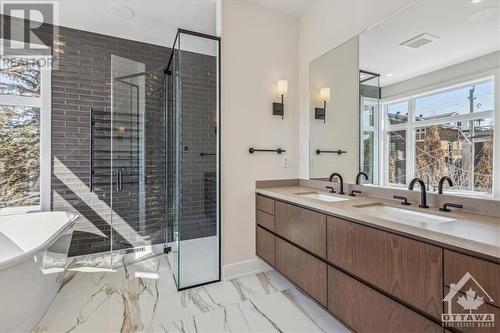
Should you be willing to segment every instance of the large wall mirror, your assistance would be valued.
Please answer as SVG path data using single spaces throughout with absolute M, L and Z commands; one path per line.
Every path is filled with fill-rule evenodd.
M 369 174 L 369 182 L 383 186 L 404 187 L 415 177 L 422 178 L 430 191 L 435 190 L 441 177 L 449 176 L 455 185 L 449 191 L 462 195 L 500 196 L 500 164 L 494 162 L 500 160 L 500 142 L 494 128 L 500 126 L 500 117 L 495 117 L 496 110 L 500 109 L 500 0 L 466 1 L 426 1 L 420 0 L 359 35 L 359 65 L 357 69 L 358 97 L 350 103 L 358 103 L 358 113 L 346 115 L 346 110 L 336 110 L 326 121 L 343 122 L 342 117 L 349 117 L 349 121 L 337 126 L 344 127 L 343 138 L 329 144 L 335 148 L 357 145 L 359 154 L 353 162 L 349 149 L 347 154 L 336 155 L 337 159 L 319 167 L 323 160 L 317 157 L 315 168 L 310 169 L 311 178 L 324 176 L 312 170 L 342 171 L 349 177 L 361 170 Z M 311 122 L 311 156 L 317 140 L 322 140 Z M 316 64 L 311 63 L 310 70 L 311 82 L 316 80 L 313 68 Z M 330 106 L 335 103 L 331 89 Z M 346 65 L 336 62 L 333 67 Z M 331 80 L 345 80 L 342 76 Z M 337 98 L 352 98 L 348 95 Z

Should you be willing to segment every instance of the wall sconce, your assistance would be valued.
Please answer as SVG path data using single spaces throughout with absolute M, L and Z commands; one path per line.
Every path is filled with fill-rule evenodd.
M 323 108 L 315 108 L 315 119 L 319 119 L 324 121 L 325 124 L 326 122 L 326 105 L 330 98 L 330 88 L 321 88 L 320 91 L 320 97 L 324 104 L 323 103 Z
M 277 115 L 282 117 L 283 120 L 284 116 L 284 95 L 286 95 L 288 90 L 288 81 L 286 80 L 279 80 L 277 83 L 277 88 L 278 92 L 281 96 L 281 103 L 274 102 L 273 105 L 273 115 Z

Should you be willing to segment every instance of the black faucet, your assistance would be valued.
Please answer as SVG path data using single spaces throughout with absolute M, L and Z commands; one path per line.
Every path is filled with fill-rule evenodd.
M 429 208 L 429 206 L 427 206 L 426 189 L 426 186 L 422 179 L 418 178 L 414 178 L 410 183 L 408 188 L 411 192 L 413 190 L 415 183 L 419 182 L 421 193 L 421 201 L 419 207 L 422 208 Z
M 442 208 L 439 208 L 440 211 L 445 212 L 450 212 L 449 206 L 450 207 L 461 209 L 463 208 L 463 205 L 459 204 L 449 203 L 445 203 Z
M 357 196 L 354 194 L 358 193 L 356 194 L 361 194 L 362 192 L 358 190 L 351 190 L 351 193 L 348 195 L 353 197 Z
M 393 198 L 396 199 L 401 200 L 401 204 L 404 205 L 411 205 L 408 201 L 406 197 L 403 196 L 393 195 Z
M 362 176 L 367 180 L 369 179 L 368 175 L 364 172 L 359 172 L 356 177 L 356 185 L 360 185 L 360 177 Z
M 330 189 L 330 193 L 336 193 L 336 192 L 333 186 L 326 186 L 326 189 Z
M 443 186 L 445 181 L 447 181 L 449 186 L 452 187 L 454 186 L 453 182 L 451 178 L 447 176 L 445 176 L 441 178 L 438 185 L 438 194 L 443 194 Z
M 334 177 L 338 177 L 340 185 L 340 189 L 339 194 L 345 194 L 343 190 L 343 179 L 341 175 L 335 172 L 331 174 L 329 178 L 329 180 L 331 183 Z

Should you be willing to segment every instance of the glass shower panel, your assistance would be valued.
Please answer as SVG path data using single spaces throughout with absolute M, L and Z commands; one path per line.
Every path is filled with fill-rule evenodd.
M 165 134 L 164 113 L 164 73 L 146 72 L 144 63 L 112 55 L 112 77 L 111 158 L 111 195 L 111 245 L 113 266 L 134 262 L 162 253 L 166 233 L 165 180 L 166 156 L 165 140 L 160 140 Z
M 179 59 L 179 39 L 177 38 L 172 49 L 172 56 L 169 79 L 167 83 L 166 93 L 167 99 L 167 171 L 166 175 L 167 179 L 167 193 L 168 221 L 168 239 L 171 250 L 168 256 L 168 260 L 174 277 L 178 284 L 179 279 L 179 247 L 180 238 L 179 225 L 181 220 L 180 216 L 181 202 L 181 192 L 180 188 L 181 178 L 180 172 L 181 164 L 181 134 L 182 130 L 181 125 L 181 88 Z
M 179 32 L 174 74 L 174 99 L 176 99 L 177 135 L 178 158 L 176 195 L 178 199 L 177 205 L 178 213 L 176 217 L 178 270 L 177 283 L 179 289 L 220 280 L 219 195 L 219 111 L 219 42 L 218 38 L 198 34 Z

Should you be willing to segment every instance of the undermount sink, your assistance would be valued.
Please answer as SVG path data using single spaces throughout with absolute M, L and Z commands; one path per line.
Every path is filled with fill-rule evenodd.
M 339 197 L 319 192 L 305 192 L 303 193 L 296 193 L 294 194 L 299 195 L 305 197 L 319 200 L 329 202 L 335 202 L 346 201 L 350 199 L 348 199 Z
M 365 204 L 354 206 L 353 207 L 360 209 L 372 216 L 400 223 L 414 225 L 419 223 L 432 224 L 440 224 L 455 221 L 455 219 L 450 217 L 410 210 L 391 206 L 380 203 L 368 203 L 370 204 Z

